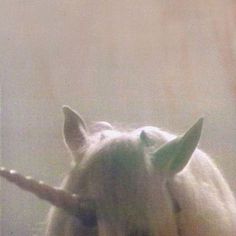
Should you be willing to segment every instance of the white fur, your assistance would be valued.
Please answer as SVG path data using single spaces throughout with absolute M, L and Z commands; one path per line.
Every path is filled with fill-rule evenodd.
M 82 152 L 75 153 L 75 163 L 71 171 L 64 181 L 63 188 L 74 193 L 78 193 L 82 197 L 93 198 L 98 201 L 98 227 L 90 229 L 83 226 L 79 220 L 60 209 L 52 208 L 50 215 L 47 236 L 128 236 L 132 234 L 139 236 L 230 236 L 236 235 L 236 203 L 230 188 L 215 165 L 206 154 L 197 149 L 186 167 L 182 171 L 172 178 L 166 179 L 154 169 L 150 161 L 150 154 L 161 145 L 176 137 L 157 128 L 148 126 L 133 131 L 125 132 L 113 130 L 100 130 L 87 137 L 87 142 Z M 154 140 L 154 144 L 146 148 L 141 142 L 139 137 L 143 129 Z M 173 201 L 178 202 L 179 211 L 175 212 Z

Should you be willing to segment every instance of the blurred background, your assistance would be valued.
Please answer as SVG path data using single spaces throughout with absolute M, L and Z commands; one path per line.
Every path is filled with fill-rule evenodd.
M 232 0 L 182 1 L 144 0 L 99 1 L 83 0 L 79 1 L 53 0 L 1 0 L 0 5 L 0 67 L 1 89 L 1 165 L 15 169 L 24 174 L 33 176 L 52 185 L 58 185 L 69 168 L 70 159 L 63 143 L 62 134 L 63 118 L 61 108 L 64 103 L 79 111 L 87 121 L 105 120 L 116 123 L 136 125 L 155 125 L 177 133 L 182 133 L 201 116 L 206 117 L 200 147 L 212 156 L 233 189 L 236 193 L 235 173 L 236 169 L 236 121 L 236 2 Z M 1 180 L 1 212 L 0 231 L 2 236 L 34 236 L 42 235 L 49 204 Z

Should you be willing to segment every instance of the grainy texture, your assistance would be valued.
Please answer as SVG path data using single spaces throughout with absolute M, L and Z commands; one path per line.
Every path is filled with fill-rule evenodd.
M 73 215 L 55 207 L 51 210 L 47 232 L 47 236 L 107 236 L 129 236 L 134 234 L 138 236 L 223 236 L 233 236 L 236 232 L 236 201 L 227 183 L 215 165 L 206 154 L 196 148 L 200 137 L 203 119 L 201 119 L 183 135 L 177 138 L 173 135 L 154 127 L 144 127 L 129 131 L 118 131 L 110 125 L 105 126 L 95 122 L 95 132 L 89 131 L 80 116 L 68 107 L 64 107 L 65 119 L 65 142 L 72 152 L 74 160 L 73 168 L 64 181 L 63 188 L 82 197 L 94 200 L 96 204 L 96 221 L 88 224 Z
M 205 119 L 205 131 L 200 145 L 213 156 L 232 188 L 236 191 L 235 177 L 236 163 L 236 148 L 235 144 L 236 136 L 235 122 L 236 118 L 235 95 L 236 97 L 235 72 L 235 0 L 199 0 L 193 1 L 185 0 L 176 2 L 159 0 L 135 1 L 95 1 L 35 0 L 1 0 L 0 15 L 0 75 L 2 82 L 1 109 L 2 136 L 1 153 L 2 164 L 7 167 L 16 169 L 57 186 L 69 167 L 66 152 L 61 141 L 61 128 L 62 116 L 57 112 L 62 104 L 69 104 L 76 108 L 89 120 L 109 120 L 132 124 L 152 124 L 178 132 L 182 131 L 198 117 L 203 115 Z M 31 236 L 39 233 L 44 226 L 44 220 L 48 205 L 25 193 L 4 183 L 1 186 L 1 206 L 4 217 L 1 217 L 2 235 L 22 235 Z M 17 215 L 17 220 L 11 220 Z

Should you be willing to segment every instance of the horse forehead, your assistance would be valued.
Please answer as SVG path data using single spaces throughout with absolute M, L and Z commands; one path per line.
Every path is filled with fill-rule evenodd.
M 97 132 L 97 135 L 102 135 L 106 137 L 111 139 L 116 138 L 123 136 L 123 137 L 138 138 L 140 135 L 142 131 L 144 131 L 150 135 L 159 139 L 164 139 L 165 135 L 166 137 L 166 132 L 161 131 L 159 128 L 152 126 L 144 126 L 134 129 L 129 129 L 125 130 L 113 129 L 99 130 L 99 132 Z
M 90 127 L 90 131 L 93 133 L 99 132 L 103 130 L 113 130 L 113 128 L 111 124 L 105 121 L 96 121 L 98 122 L 94 122 Z
M 110 136 L 105 139 L 104 141 L 96 142 L 90 147 L 82 161 L 80 166 L 84 166 L 83 171 L 87 170 L 104 168 L 104 171 L 107 171 L 106 168 L 111 169 L 109 168 L 113 167 L 117 165 L 117 168 L 125 165 L 130 166 L 142 165 L 144 157 L 144 150 L 142 145 L 140 145 L 140 140 L 135 137 L 129 133 L 109 133 Z
M 113 134 L 107 137 L 103 144 L 99 144 L 98 142 L 97 149 L 95 152 L 95 155 L 100 156 L 109 157 L 107 158 L 112 158 L 112 156 L 119 156 L 119 154 L 126 155 L 124 154 L 130 155 L 128 154 L 139 152 L 140 150 L 139 140 L 135 137 L 131 135 L 128 133 L 125 133 L 121 134 Z
M 175 137 L 174 135 L 169 135 L 167 132 L 163 131 L 157 127 L 151 126 L 142 126 L 144 127 L 140 127 L 132 131 L 132 135 L 134 136 L 138 136 L 139 137 L 142 131 L 145 131 L 149 138 L 153 140 L 153 142 L 155 145 L 157 147 L 169 141 Z
M 141 132 L 144 130 L 153 141 L 153 145 L 150 147 L 148 147 L 148 150 L 156 149 L 157 148 L 164 143 L 167 142 L 170 137 L 165 137 L 165 132 L 162 132 L 159 128 L 151 126 L 144 126 L 139 128 L 131 130 L 120 131 L 115 129 L 111 130 L 104 130 L 95 134 L 91 135 L 91 141 L 84 159 L 81 163 L 85 163 L 88 161 L 89 165 L 85 165 L 90 168 L 94 168 L 94 163 L 102 163 L 105 161 L 113 160 L 113 156 L 114 158 L 121 156 L 125 156 L 129 159 L 135 157 L 135 160 L 139 160 L 143 159 L 142 154 L 147 151 L 145 147 L 143 150 L 143 145 L 141 145 L 140 136 Z
M 95 153 L 100 153 L 107 154 L 113 152 L 117 152 L 134 151 L 141 147 L 140 137 L 141 131 L 145 131 L 149 137 L 153 142 L 153 149 L 158 147 L 173 137 L 167 137 L 166 132 L 161 131 L 159 128 L 151 126 L 144 126 L 139 128 L 131 130 L 126 130 L 122 131 L 113 129 L 114 130 L 103 130 L 94 134 L 90 135 L 90 146 L 88 149 L 88 154 Z

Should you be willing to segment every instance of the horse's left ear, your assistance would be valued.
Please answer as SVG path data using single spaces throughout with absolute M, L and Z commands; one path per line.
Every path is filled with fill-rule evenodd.
M 85 122 L 83 120 L 79 114 L 73 110 L 68 106 L 63 106 L 63 110 L 65 118 L 64 125 L 64 135 L 65 141 L 67 145 L 71 151 L 79 151 L 80 148 L 86 144 L 87 140 L 87 130 Z
M 179 172 L 186 166 L 198 144 L 200 138 L 203 122 L 203 118 L 201 118 L 182 136 L 178 137 L 175 139 L 167 143 L 162 146 L 156 151 L 153 154 L 152 163 L 155 167 L 167 176 L 172 176 Z

